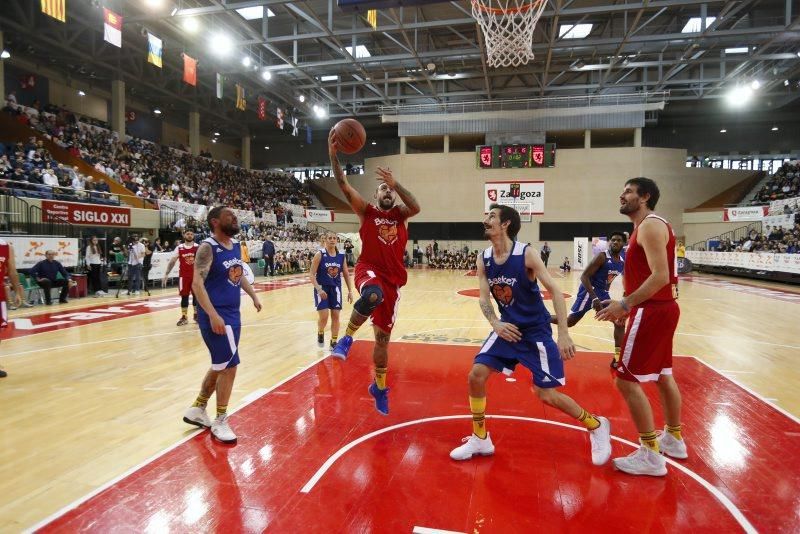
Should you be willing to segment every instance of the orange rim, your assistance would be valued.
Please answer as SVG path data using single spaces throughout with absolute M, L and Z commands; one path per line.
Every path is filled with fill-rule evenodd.
M 506 9 L 489 7 L 485 5 L 479 0 L 472 0 L 472 4 L 482 11 L 494 15 L 502 15 L 526 12 L 541 5 L 546 0 L 535 0 L 534 2 L 518 7 L 510 8 Z

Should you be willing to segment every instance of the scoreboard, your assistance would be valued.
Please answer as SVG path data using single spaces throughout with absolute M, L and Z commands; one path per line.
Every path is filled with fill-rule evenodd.
M 556 145 L 553 143 L 542 144 L 480 145 L 476 147 L 477 160 L 479 168 L 526 168 L 555 167 Z

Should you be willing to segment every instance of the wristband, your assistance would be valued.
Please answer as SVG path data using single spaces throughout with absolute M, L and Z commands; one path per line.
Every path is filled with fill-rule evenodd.
M 630 307 L 625 300 L 624 296 L 620 301 L 621 306 L 625 312 L 629 312 L 630 311 Z

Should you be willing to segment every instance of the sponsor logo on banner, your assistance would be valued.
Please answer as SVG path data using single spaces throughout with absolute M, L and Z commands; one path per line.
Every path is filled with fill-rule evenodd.
M 777 227 L 786 230 L 790 230 L 794 227 L 795 216 L 792 212 L 791 214 L 781 214 L 765 216 L 762 221 L 767 228 L 773 228 Z
M 726 252 L 704 251 L 687 251 L 686 256 L 694 265 L 703 265 L 733 267 L 757 271 L 782 272 L 800 274 L 800 254 L 779 254 L 759 252 Z
M 750 206 L 748 207 L 725 208 L 723 220 L 726 221 L 760 221 L 768 212 L 769 206 Z
M 74 238 L 28 237 L 4 236 L 4 240 L 13 246 L 15 254 L 15 261 L 17 269 L 30 269 L 38 262 L 45 259 L 45 251 L 52 250 L 57 253 L 56 259 L 65 267 L 76 267 L 78 263 L 79 252 L 78 239 Z
M 305 216 L 308 221 L 315 222 L 333 222 L 335 216 L 333 210 L 327 210 L 305 209 Z
M 572 268 L 575 270 L 585 270 L 590 260 L 589 256 L 589 238 L 585 237 L 581 238 L 574 238 L 574 250 L 573 248 L 574 255 Z
M 65 220 L 70 223 L 78 225 L 131 227 L 131 213 L 129 208 L 65 202 L 42 200 L 41 205 L 43 222 L 61 222 Z
M 199 220 L 205 219 L 208 210 L 207 206 L 199 204 L 194 204 L 168 200 L 159 200 L 158 204 L 160 208 L 163 207 L 168 208 L 180 214 Z
M 769 214 L 782 214 L 785 206 L 789 206 L 790 210 L 794 210 L 800 206 L 800 197 L 793 197 L 795 198 L 775 200 L 770 202 L 769 209 Z
M 544 181 L 508 181 L 506 182 L 486 182 L 484 185 L 484 212 L 489 213 L 489 206 L 493 203 L 497 203 L 505 205 L 516 205 L 516 209 L 523 214 L 539 215 L 544 214 Z M 525 205 L 523 208 L 519 205 Z

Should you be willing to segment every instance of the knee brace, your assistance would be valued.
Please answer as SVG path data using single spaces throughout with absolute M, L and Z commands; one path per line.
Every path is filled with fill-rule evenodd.
M 188 308 L 189 301 L 189 297 L 188 295 L 186 296 L 182 296 L 181 299 L 181 308 Z
M 361 315 L 368 316 L 383 302 L 383 293 L 380 287 L 376 285 L 367 285 L 362 288 L 361 296 L 354 305 L 354 309 Z

